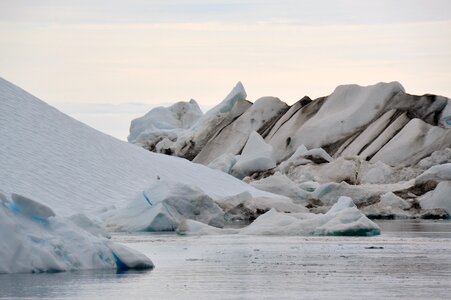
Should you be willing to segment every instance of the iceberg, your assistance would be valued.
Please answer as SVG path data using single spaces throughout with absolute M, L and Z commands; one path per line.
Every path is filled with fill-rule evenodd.
M 0 196 L 0 232 L 2 239 L 0 246 L 0 273 L 23 273 L 54 272 L 90 269 L 115 269 L 119 270 L 136 268 L 143 269 L 153 269 L 154 265 L 151 260 L 144 255 L 123 245 L 114 243 L 101 236 L 95 235 L 74 223 L 68 218 L 60 217 L 55 214 L 52 209 L 40 203 L 14 193 L 10 198 L 4 195 Z
M 214 200 L 197 187 L 184 184 L 179 182 L 175 182 L 161 179 L 162 180 L 156 180 L 144 191 L 133 200 L 125 207 L 105 214 L 105 224 L 108 229 L 115 231 L 174 231 L 184 219 L 193 219 L 217 227 L 224 227 L 224 213 Z

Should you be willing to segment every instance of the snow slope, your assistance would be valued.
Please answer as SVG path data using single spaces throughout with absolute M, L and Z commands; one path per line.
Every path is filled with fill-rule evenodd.
M 71 118 L 7 81 L 0 78 L 0 175 L 1 187 L 5 194 L 16 193 L 34 199 L 38 199 L 55 210 L 58 215 L 67 215 L 79 212 L 88 213 L 107 207 L 116 206 L 124 206 L 130 200 L 149 187 L 158 177 L 197 186 L 214 199 L 225 197 L 248 191 L 254 196 L 273 197 L 269 193 L 258 190 L 222 172 L 175 157 L 153 153 L 131 144 L 117 140 Z

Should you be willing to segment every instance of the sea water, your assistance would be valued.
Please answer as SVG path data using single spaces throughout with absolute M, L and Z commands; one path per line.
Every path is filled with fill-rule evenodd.
M 451 292 L 451 221 L 397 220 L 391 221 L 379 221 L 383 234 L 376 237 L 305 237 L 228 235 L 214 236 L 178 236 L 174 234 L 113 234 L 113 240 L 123 243 L 148 255 L 157 266 L 153 271 L 132 271 L 120 273 L 111 270 L 66 272 L 50 274 L 22 274 L 0 275 L 0 298 L 90 299 L 304 299 L 449 299 Z

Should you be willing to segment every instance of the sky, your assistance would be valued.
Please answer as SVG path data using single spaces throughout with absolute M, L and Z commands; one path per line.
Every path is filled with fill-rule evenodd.
M 251 102 L 263 96 L 275 96 L 290 104 L 307 95 L 313 98 L 331 94 L 337 85 L 353 83 L 367 86 L 382 81 L 400 81 L 410 94 L 432 93 L 451 97 L 451 0 L 283 0 L 275 1 L 253 0 L 152 0 L 106 1 L 20 0 L 0 1 L 0 76 L 16 84 L 64 112 L 104 132 L 125 140 L 128 133 L 130 120 L 144 114 L 152 107 L 196 99 L 205 111 L 221 101 L 238 81 L 242 81 Z

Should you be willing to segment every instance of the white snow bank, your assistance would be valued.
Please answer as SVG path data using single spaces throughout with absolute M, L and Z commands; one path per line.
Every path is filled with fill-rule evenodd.
M 429 181 L 439 182 L 442 181 L 451 180 L 451 163 L 447 163 L 445 164 L 444 164 L 433 166 L 424 172 L 415 179 L 415 184 L 417 185 L 425 183 Z
M 199 188 L 181 183 L 167 180 L 155 180 L 149 187 L 139 195 L 124 208 L 107 213 L 105 217 L 105 223 L 107 228 L 117 231 L 174 231 L 184 219 L 192 219 L 218 227 L 223 227 L 224 223 L 224 213 L 220 207 L 207 195 Z
M 437 186 L 433 192 L 431 193 L 429 197 L 424 197 L 424 199 L 420 201 L 420 204 L 423 209 L 428 209 L 441 208 L 447 211 L 447 213 L 451 215 L 451 181 L 441 181 Z
M 257 132 L 253 131 L 250 135 L 248 140 L 243 150 L 241 155 L 234 166 L 233 165 L 231 174 L 236 177 L 240 179 L 255 172 L 268 170 L 276 167 L 276 163 L 273 157 L 273 149 L 271 145 L 267 144 L 261 136 Z
M 153 262 L 144 255 L 122 245 L 115 244 L 104 238 L 94 235 L 67 219 L 56 216 L 50 208 L 37 202 L 16 194 L 9 199 L 4 196 L 0 196 L 0 232 L 2 240 L 0 244 L 0 273 L 51 272 L 86 269 L 100 269 L 115 268 L 119 269 L 138 268 L 153 268 Z
M 234 195 L 248 191 L 254 196 L 278 197 L 265 192 L 260 191 L 228 175 L 198 164 L 194 164 L 184 159 L 150 152 L 132 144 L 121 141 L 97 131 L 69 117 L 10 83 L 0 78 L 0 182 L 5 193 L 17 193 L 35 199 L 40 199 L 42 203 L 51 207 L 59 216 L 83 213 L 90 217 L 102 208 L 111 206 L 122 207 L 130 200 L 135 198 L 145 190 L 157 176 L 200 188 L 209 196 L 215 199 Z
M 212 229 L 204 225 L 192 222 L 183 225 L 178 231 L 179 233 L 192 235 L 209 234 L 225 234 L 236 233 L 250 235 L 320 235 L 371 236 L 380 234 L 380 229 L 377 224 L 368 219 L 363 213 L 359 211 L 350 198 L 346 197 L 340 197 L 335 205 L 325 214 L 297 213 L 287 213 L 277 212 L 274 208 L 257 218 L 254 222 L 240 230 L 231 230 L 225 231 L 218 229 Z
M 156 107 L 142 117 L 132 120 L 130 128 L 130 134 L 128 137 L 128 142 L 142 144 L 151 142 L 157 139 L 160 140 L 164 137 L 168 137 L 170 140 L 174 140 L 185 130 L 191 127 L 194 123 L 200 119 L 203 114 L 196 101 L 192 99 L 188 102 L 178 102 L 169 107 Z

